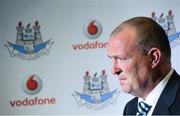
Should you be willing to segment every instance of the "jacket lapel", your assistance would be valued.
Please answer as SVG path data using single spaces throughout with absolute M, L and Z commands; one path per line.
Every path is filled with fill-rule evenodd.
M 177 77 L 179 77 L 177 73 L 174 71 L 168 82 L 161 95 L 160 96 L 160 97 L 157 103 L 153 112 L 153 115 L 159 115 L 166 114 L 170 114 L 171 111 L 169 110 L 171 105 L 172 105 L 176 98 L 174 97 L 176 97 L 176 93 L 179 85 L 179 83 L 177 83 Z
M 137 105 L 138 99 L 136 96 L 135 98 L 131 100 L 131 101 L 127 103 L 124 110 L 123 115 L 136 115 L 137 111 Z

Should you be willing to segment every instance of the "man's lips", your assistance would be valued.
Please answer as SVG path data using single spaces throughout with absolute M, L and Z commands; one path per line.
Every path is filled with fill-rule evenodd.
M 127 77 L 124 75 L 119 75 L 119 79 L 120 83 L 122 83 L 127 80 Z
M 123 74 L 122 74 L 120 75 L 119 76 L 119 80 L 126 80 L 127 78 L 127 76 Z

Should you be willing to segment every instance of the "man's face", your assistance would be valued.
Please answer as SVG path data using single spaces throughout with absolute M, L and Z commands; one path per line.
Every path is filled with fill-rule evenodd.
M 139 50 L 137 47 L 136 33 L 135 32 L 134 28 L 132 28 L 128 27 L 130 28 L 125 28 L 119 33 L 110 37 L 108 45 L 108 55 L 112 60 L 112 73 L 118 75 L 118 77 L 121 87 L 124 92 L 132 94 L 132 95 L 141 96 L 145 90 L 146 90 L 150 80 L 150 65 L 149 60 L 147 55 L 143 55 Z

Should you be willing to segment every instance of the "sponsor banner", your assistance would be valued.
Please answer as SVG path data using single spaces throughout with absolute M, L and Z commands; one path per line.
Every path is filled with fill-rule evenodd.
M 31 3 L 19 0 L 13 1 L 8 0 L 2 3 L 3 15 L 1 22 L 1 61 L 1 90 L 2 96 L 0 109 L 0 113 L 5 115 L 10 114 L 16 115 L 33 114 L 40 115 L 44 114 L 71 115 L 122 115 L 125 104 L 134 97 L 121 91 L 120 85 L 114 76 L 110 74 L 111 63 L 108 59 L 106 51 L 108 44 L 108 39 L 109 35 L 118 24 L 127 19 L 136 16 L 146 16 L 152 18 L 161 25 L 168 35 L 172 50 L 172 66 L 178 72 L 180 68 L 178 64 L 179 55 L 177 53 L 180 46 L 179 14 L 178 0 L 173 1 L 160 1 L 156 2 L 150 1 L 146 2 L 122 1 L 111 2 L 101 1 L 90 1 L 86 2 L 80 1 L 51 1 L 45 0 L 40 4 L 32 1 Z M 50 58 L 44 59 L 39 58 L 51 55 L 52 49 L 53 46 L 53 54 Z M 22 80 L 18 77 L 23 77 L 22 74 L 27 74 Z M 41 74 L 45 75 L 49 78 L 43 78 Z M 35 71 L 38 74 L 29 74 Z M 83 71 L 87 69 L 91 69 L 91 71 Z M 22 83 L 16 83 L 19 79 Z M 107 70 L 98 71 L 96 70 L 101 70 L 102 68 Z M 46 38 L 49 34 L 53 36 Z M 54 40 L 58 44 L 54 45 Z M 35 21 L 38 17 L 39 21 Z M 78 84 L 82 82 L 84 84 Z

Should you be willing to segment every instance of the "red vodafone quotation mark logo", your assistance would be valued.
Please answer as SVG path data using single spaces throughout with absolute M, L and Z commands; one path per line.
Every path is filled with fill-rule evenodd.
M 42 81 L 40 77 L 34 74 L 32 75 L 30 75 L 25 78 L 24 79 L 22 85 L 23 90 L 28 94 L 31 94 L 32 95 L 37 93 L 41 90 L 42 86 Z
M 96 20 L 90 20 L 89 22 L 88 20 L 88 24 L 87 22 L 84 29 L 84 33 L 86 36 L 87 37 L 91 39 L 94 39 L 100 36 L 102 32 L 102 27 L 100 23 Z

